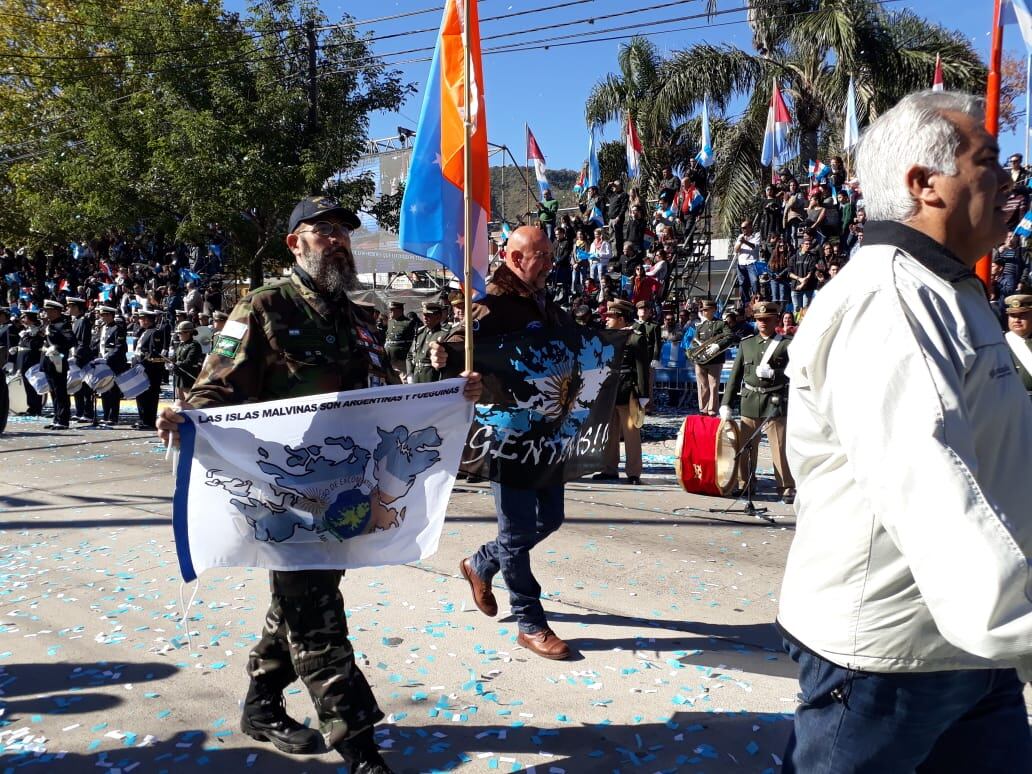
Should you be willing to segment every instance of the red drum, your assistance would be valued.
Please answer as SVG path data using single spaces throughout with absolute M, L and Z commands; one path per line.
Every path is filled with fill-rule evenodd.
M 732 420 L 721 420 L 715 417 L 690 415 L 685 418 L 678 435 L 675 454 L 675 471 L 680 484 L 687 492 L 717 496 L 727 494 L 733 487 L 736 478 L 735 469 L 735 458 L 739 445 L 739 434 L 737 424 Z

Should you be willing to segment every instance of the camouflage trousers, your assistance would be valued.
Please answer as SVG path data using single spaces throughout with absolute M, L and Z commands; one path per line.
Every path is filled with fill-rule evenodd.
M 266 691 L 279 693 L 299 677 L 310 693 L 326 743 L 331 747 L 370 727 L 384 717 L 365 677 L 355 662 L 354 651 L 349 639 L 343 600 L 338 586 L 344 573 L 338 569 L 291 572 L 270 571 L 271 601 L 260 641 L 250 652 L 247 670 L 251 678 Z

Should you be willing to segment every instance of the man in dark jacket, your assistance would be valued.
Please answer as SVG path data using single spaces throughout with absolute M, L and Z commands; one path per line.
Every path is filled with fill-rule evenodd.
M 64 305 L 54 300 L 46 300 L 44 304 L 44 312 L 47 318 L 44 354 L 42 365 L 43 371 L 47 378 L 54 410 L 54 422 L 44 429 L 61 430 L 68 429 L 70 418 L 70 401 L 67 389 L 67 375 L 69 355 L 76 342 L 70 323 L 64 315 Z
M 42 412 L 42 398 L 29 383 L 26 377 L 26 373 L 31 367 L 40 363 L 40 358 L 44 343 L 44 338 L 39 318 L 39 313 L 34 310 L 24 310 L 21 315 L 22 327 L 18 337 L 16 367 L 22 375 L 27 404 L 27 415 L 32 416 L 40 416 Z
M 623 191 L 623 185 L 620 180 L 616 180 L 611 183 L 607 206 L 606 217 L 608 224 L 612 230 L 614 241 L 614 254 L 620 255 L 623 249 L 625 220 L 627 215 L 629 204 L 629 195 Z
M 94 338 L 93 346 L 99 357 L 104 359 L 116 376 L 129 369 L 127 358 L 127 346 L 124 331 L 115 318 L 117 310 L 114 306 L 102 305 L 97 307 L 103 325 Z M 101 425 L 114 426 L 119 422 L 121 393 L 116 384 L 101 394 L 103 414 Z
M 497 615 L 498 606 L 491 587 L 492 578 L 500 571 L 509 590 L 511 610 L 518 623 L 517 644 L 544 658 L 561 660 L 569 657 L 570 649 L 550 628 L 540 601 L 541 589 L 531 570 L 530 555 L 532 549 L 560 526 L 564 519 L 564 487 L 563 483 L 538 489 L 524 489 L 492 482 L 498 523 L 498 537 L 480 547 L 476 554 L 460 561 L 460 571 L 470 584 L 474 602 L 481 611 L 491 617 Z M 546 282 L 553 265 L 553 248 L 543 231 L 533 227 L 519 227 L 509 238 L 505 263 L 495 271 L 484 298 L 472 305 L 471 321 L 477 339 L 532 329 L 568 328 L 575 325 L 569 314 L 547 297 Z M 449 376 L 457 374 L 463 365 L 464 329 L 452 330 L 443 342 L 431 346 L 431 364 Z
M 139 421 L 133 425 L 133 429 L 142 430 L 154 430 L 157 414 L 161 386 L 165 372 L 166 359 L 163 357 L 164 339 L 161 333 L 156 327 L 155 323 L 157 312 L 153 310 L 142 310 L 139 315 L 140 335 L 136 343 L 133 358 L 134 364 L 142 365 L 147 375 L 149 384 L 148 389 L 136 397 Z
M 643 465 L 640 428 L 636 420 L 633 404 L 641 398 L 649 399 L 649 364 L 653 350 L 645 331 L 632 325 L 635 318 L 635 307 L 625 299 L 608 302 L 606 314 L 606 327 L 610 329 L 629 330 L 631 334 L 624 348 L 618 379 L 617 394 L 604 455 L 604 470 L 592 476 L 596 480 L 618 480 L 619 446 L 623 439 L 625 450 L 625 471 L 629 484 L 639 485 Z
M 66 307 L 72 322 L 72 332 L 76 341 L 71 362 L 82 369 L 96 356 L 92 347 L 93 323 L 91 316 L 86 313 L 85 299 L 70 295 L 66 300 Z M 74 421 L 96 424 L 95 407 L 95 396 L 84 380 L 73 396 L 74 402 Z

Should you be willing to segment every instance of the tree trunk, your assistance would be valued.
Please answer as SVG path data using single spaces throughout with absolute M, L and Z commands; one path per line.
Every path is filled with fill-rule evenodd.
M 269 243 L 269 238 L 264 234 L 259 235 L 259 246 L 251 260 L 249 270 L 249 288 L 252 291 L 264 284 L 263 255 Z
M 793 171 L 797 172 L 801 171 L 805 178 L 807 166 L 810 160 L 816 160 L 818 157 L 818 132 L 816 127 L 812 128 L 802 128 L 800 135 L 800 157 L 798 163 L 799 169 Z

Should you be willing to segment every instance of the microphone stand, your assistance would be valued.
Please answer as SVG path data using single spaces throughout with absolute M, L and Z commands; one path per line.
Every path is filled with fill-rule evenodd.
M 745 506 L 739 510 L 730 506 L 723 508 L 709 508 L 709 512 L 722 514 L 739 513 L 763 520 L 771 524 L 777 524 L 772 517 L 767 515 L 769 508 L 755 506 L 752 499 L 756 473 L 755 467 L 753 467 L 740 495 L 732 501 L 732 505 L 740 501 L 744 494 L 746 501 Z M 750 437 L 735 454 L 733 461 L 737 470 L 741 456 L 749 451 L 753 443 L 774 417 L 768 413 L 762 420 Z

